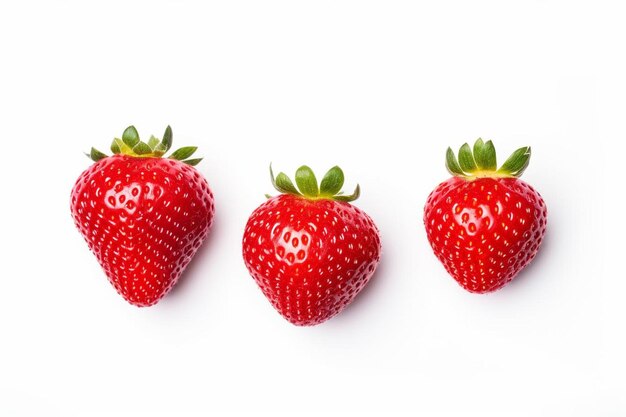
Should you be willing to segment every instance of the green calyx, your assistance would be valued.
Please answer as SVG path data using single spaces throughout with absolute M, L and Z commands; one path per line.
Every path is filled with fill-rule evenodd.
M 458 160 L 451 148 L 447 148 L 446 159 L 446 167 L 452 175 L 469 179 L 488 177 L 503 178 L 507 178 L 520 177 L 528 166 L 531 154 L 531 148 L 527 146 L 520 148 L 513 152 L 500 168 L 497 168 L 496 150 L 491 140 L 484 142 L 480 137 L 471 148 L 466 142 L 460 149 L 458 153 Z
M 319 184 L 313 171 L 308 166 L 304 165 L 297 169 L 295 177 L 296 187 L 288 176 L 281 172 L 275 177 L 270 163 L 270 173 L 273 186 L 278 191 L 285 194 L 290 194 L 300 196 L 311 200 L 326 199 L 345 202 L 351 202 L 357 199 L 360 195 L 360 186 L 357 185 L 352 195 L 344 195 L 341 189 L 344 183 L 344 174 L 340 167 L 336 166 L 332 167 L 324 176 Z M 269 198 L 271 196 L 265 195 Z
M 169 151 L 172 145 L 173 136 L 171 127 L 167 126 L 162 139 L 151 136 L 147 142 L 142 142 L 136 129 L 134 126 L 130 126 L 123 131 L 122 138 L 115 138 L 112 143 L 110 148 L 112 153 L 118 155 L 124 155 L 142 158 L 161 158 Z M 180 148 L 172 153 L 166 158 L 177 160 L 192 166 L 197 165 L 203 158 L 189 159 L 198 148 L 194 146 Z M 109 156 L 92 147 L 90 152 L 86 155 L 96 162 Z

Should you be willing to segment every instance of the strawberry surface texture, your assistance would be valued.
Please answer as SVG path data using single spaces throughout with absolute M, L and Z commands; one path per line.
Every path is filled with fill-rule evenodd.
M 205 178 L 192 166 L 198 163 L 200 159 L 188 159 L 196 148 L 192 147 L 181 148 L 167 158 L 163 157 L 171 145 L 172 134 L 169 126 L 162 141 L 152 137 L 148 143 L 141 142 L 135 129 L 131 125 L 120 139 L 115 139 L 112 146 L 113 156 L 107 156 L 93 148 L 90 155 L 96 162 L 80 175 L 71 193 L 71 214 L 77 227 L 104 270 L 110 282 L 121 296 L 131 304 L 141 307 L 154 305 L 171 290 L 207 236 L 213 220 L 214 210 L 213 195 Z
M 518 178 L 528 166 L 531 153 L 530 146 L 516 150 L 501 168 L 497 169 L 495 149 L 491 140 L 485 143 L 479 138 L 472 149 L 466 144 L 460 149 L 458 160 L 450 148 L 447 153 L 446 164 L 453 177 L 440 184 L 428 197 L 424 210 L 424 222 L 428 239 L 435 254 L 450 275 L 466 290 L 476 293 L 486 293 L 498 290 L 515 278 L 520 271 L 531 262 L 538 252 L 546 231 L 547 221 L 547 209 L 544 200 L 534 188 Z
M 301 326 L 317 325 L 338 314 L 351 302 L 370 280 L 380 260 L 381 246 L 378 230 L 371 218 L 364 212 L 350 203 L 358 197 L 360 190 L 358 186 L 353 195 L 345 196 L 339 192 L 343 184 L 343 173 L 339 167 L 334 167 L 326 174 L 319 187 L 312 171 L 304 165 L 295 173 L 299 192 L 284 173 L 271 177 L 275 186 L 282 194 L 270 198 L 253 212 L 246 225 L 243 240 L 243 256 L 245 265 L 263 293 L 278 312 L 291 323 Z

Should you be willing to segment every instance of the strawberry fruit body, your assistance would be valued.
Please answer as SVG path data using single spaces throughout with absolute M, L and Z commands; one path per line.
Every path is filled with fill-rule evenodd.
M 141 142 L 135 128 L 131 126 L 125 130 L 122 139 L 115 139 L 111 147 L 114 156 L 107 156 L 93 148 L 90 156 L 96 162 L 80 175 L 71 193 L 71 213 L 76 225 L 107 275 L 108 279 L 121 296 L 131 304 L 141 307 L 155 304 L 173 287 L 194 255 L 205 239 L 211 226 L 214 212 L 213 195 L 204 177 L 193 167 L 201 159 L 188 159 L 197 148 L 188 146 L 174 152 L 167 158 L 162 158 L 172 144 L 172 132 L 168 125 L 162 141 L 152 137 L 148 143 Z
M 424 222 L 428 239 L 436 255 L 449 273 L 462 287 L 471 292 L 486 293 L 499 289 L 512 280 L 536 256 L 546 231 L 547 213 L 546 204 L 538 192 L 519 178 L 527 167 L 531 153 L 530 147 L 519 148 L 498 170 L 493 142 L 477 139 L 473 149 L 466 143 L 460 148 L 458 161 L 451 148 L 447 150 L 446 165 L 453 177 L 440 184 L 429 196 L 424 209 Z
M 340 193 L 344 180 L 343 173 L 339 167 L 333 167 L 325 176 L 319 186 L 312 170 L 305 165 L 296 171 L 296 181 L 299 191 L 285 174 L 280 173 L 275 179 L 270 167 L 271 178 L 275 188 L 283 194 L 270 198 L 253 212 L 246 225 L 243 240 L 243 256 L 246 267 L 274 308 L 286 319 L 295 325 L 310 326 L 324 322 L 342 311 L 356 296 L 370 280 L 380 260 L 381 245 L 378 229 L 368 215 L 349 203 L 359 197 L 359 186 L 350 197 Z

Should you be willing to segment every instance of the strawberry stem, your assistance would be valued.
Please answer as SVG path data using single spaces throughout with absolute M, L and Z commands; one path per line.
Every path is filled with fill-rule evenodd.
M 496 152 L 492 141 L 483 142 L 480 137 L 474 144 L 473 149 L 466 143 L 462 145 L 458 153 L 458 159 L 450 147 L 446 152 L 446 167 L 452 175 L 469 179 L 484 177 L 520 177 L 528 166 L 531 154 L 531 148 L 527 146 L 517 149 L 504 163 L 498 170 L 497 165 Z
M 124 130 L 121 138 L 115 138 L 110 147 L 112 153 L 136 157 L 142 157 L 161 158 L 168 152 L 172 145 L 173 136 L 171 127 L 167 126 L 162 141 L 152 135 L 148 142 L 142 142 L 135 127 L 131 125 Z M 178 160 L 195 167 L 203 158 L 189 159 L 196 151 L 197 147 L 191 146 L 181 148 L 171 153 L 168 158 Z M 92 147 L 91 152 L 86 155 L 96 162 L 109 156 Z
M 336 166 L 332 167 L 324 176 L 319 186 L 313 170 L 305 164 L 297 169 L 295 177 L 296 187 L 288 176 L 281 171 L 275 178 L 271 164 L 270 163 L 270 174 L 272 183 L 275 189 L 281 193 L 300 196 L 312 200 L 323 199 L 327 199 L 336 201 L 351 202 L 357 199 L 360 195 L 360 187 L 357 185 L 352 195 L 345 195 L 341 192 L 344 182 L 344 174 L 340 167 Z M 272 196 L 266 195 L 269 199 Z

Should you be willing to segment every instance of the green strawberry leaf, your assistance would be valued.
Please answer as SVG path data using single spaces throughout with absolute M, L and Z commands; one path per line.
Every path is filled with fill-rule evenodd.
M 344 183 L 344 176 L 343 172 L 340 167 L 334 166 L 325 174 L 320 184 L 320 192 L 322 195 L 331 197 L 339 193 Z
M 133 148 L 140 141 L 138 132 L 137 131 L 135 127 L 132 125 L 125 129 L 122 136 L 122 140 L 128 147 Z
M 531 155 L 531 148 L 527 146 L 518 149 L 511 154 L 511 155 L 504 163 L 497 172 L 499 173 L 508 174 L 517 177 L 521 176 L 527 167 L 528 167 Z
M 281 171 L 276 177 L 275 186 L 276 189 L 281 192 L 290 194 L 301 195 L 293 184 L 288 176 Z
M 163 138 L 161 142 L 161 146 L 159 150 L 166 152 L 171 148 L 173 140 L 173 135 L 171 127 L 168 125 L 164 133 Z
M 319 190 L 317 181 L 314 173 L 310 167 L 304 165 L 297 169 L 296 173 L 295 178 L 296 183 L 300 191 L 304 196 L 311 197 L 315 197 L 319 196 Z
M 446 168 L 452 175 L 457 176 L 465 176 L 465 174 L 459 165 L 459 164 L 454 153 L 449 146 L 446 153 Z
M 107 157 L 107 155 L 92 147 L 89 155 L 88 156 L 95 162 Z
M 357 185 L 353 194 L 349 195 L 336 195 L 332 198 L 335 200 L 345 202 L 351 202 L 359 198 L 360 194 L 360 187 L 357 183 Z
M 160 143 L 160 140 L 154 136 L 152 135 L 149 140 L 148 142 L 148 146 L 154 151 L 159 143 Z
M 482 152 L 482 159 L 481 163 L 484 170 L 493 171 L 497 170 L 497 164 L 496 151 L 492 141 L 488 140 L 484 145 Z
M 289 178 L 286 174 L 280 172 L 275 179 L 271 163 L 270 165 L 270 173 L 272 184 L 276 190 L 282 193 L 292 194 L 297 195 L 301 195 Z
M 135 154 L 139 155 L 143 155 L 152 153 L 152 149 L 149 145 L 145 143 L 140 141 L 132 149 Z
M 477 167 L 472 151 L 469 145 L 466 143 L 460 148 L 458 156 L 458 160 L 460 167 L 464 172 L 469 173 L 476 171 Z
M 473 150 L 473 154 L 476 165 L 478 170 L 484 170 L 485 168 L 484 159 L 485 161 L 484 154 L 484 143 L 482 139 L 478 138 L 474 144 Z
M 177 150 L 172 153 L 169 157 L 169 158 L 177 160 L 184 160 L 190 157 L 197 149 L 197 147 L 193 146 L 189 146 L 191 147 L 184 147 Z
M 113 154 L 117 154 L 121 153 L 121 149 L 118 143 L 118 139 L 114 139 L 110 147 L 111 151 Z

